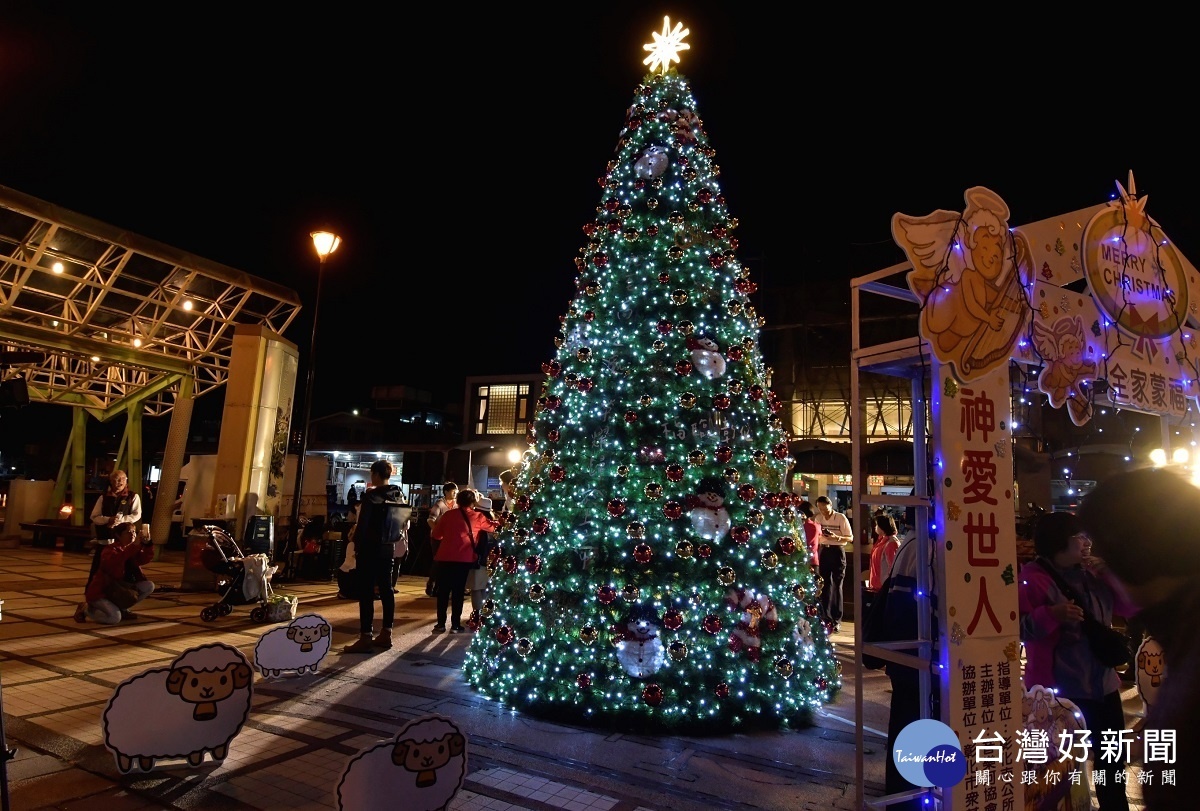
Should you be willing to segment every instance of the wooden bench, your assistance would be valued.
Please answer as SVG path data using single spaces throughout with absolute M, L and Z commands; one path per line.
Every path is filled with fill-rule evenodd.
M 41 521 L 20 523 L 21 529 L 32 533 L 32 546 L 53 549 L 57 548 L 59 538 L 63 538 L 63 548 L 68 551 L 85 552 L 85 544 L 95 536 L 92 526 L 77 526 L 50 519 Z

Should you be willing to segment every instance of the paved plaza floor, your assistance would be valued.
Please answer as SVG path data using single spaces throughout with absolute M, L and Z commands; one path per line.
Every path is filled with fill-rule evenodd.
M 337 809 L 336 784 L 349 759 L 374 743 L 391 738 L 408 721 L 433 712 L 451 718 L 469 739 L 466 780 L 449 809 L 503 811 L 656 811 L 660 809 L 854 809 L 856 787 L 852 627 L 847 623 L 834 639 L 844 670 L 845 688 L 807 729 L 700 737 L 660 737 L 554 723 L 505 710 L 467 687 L 460 671 L 469 635 L 431 635 L 435 602 L 423 594 L 424 578 L 400 577 L 394 649 L 368 656 L 337 653 L 357 636 L 357 603 L 337 597 L 334 582 L 275 582 L 275 591 L 299 596 L 299 613 L 319 613 L 333 626 L 333 648 L 315 673 L 264 678 L 256 672 L 252 712 L 222 763 L 161 760 L 150 773 L 121 774 L 103 740 L 100 715 L 118 683 L 144 670 L 168 665 L 181 651 L 214 641 L 238 647 L 252 662 L 255 642 L 273 626 L 251 621 L 250 606 L 236 606 L 230 615 L 206 623 L 199 614 L 218 597 L 213 591 L 180 591 L 184 554 L 170 551 L 143 569 L 162 589 L 135 608 L 139 619 L 111 627 L 73 621 L 91 557 L 61 550 L 21 547 L 0 550 L 0 685 L 7 742 L 18 754 L 6 766 L 11 811 L 174 809 Z M 864 789 L 868 798 L 882 795 L 888 682 L 882 673 L 868 671 L 864 693 L 865 764 Z

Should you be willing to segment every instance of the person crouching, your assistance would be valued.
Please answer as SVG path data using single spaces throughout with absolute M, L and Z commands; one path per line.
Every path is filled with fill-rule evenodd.
M 123 619 L 137 619 L 129 610 L 155 590 L 155 584 L 141 575 L 140 566 L 150 562 L 154 555 L 153 543 L 148 539 L 141 543 L 137 542 L 136 526 L 132 523 L 120 523 L 114 529 L 116 534 L 113 543 L 102 550 L 98 569 L 85 588 L 86 615 L 97 623 L 109 625 L 116 625 Z M 130 577 L 130 573 L 138 578 L 135 583 Z

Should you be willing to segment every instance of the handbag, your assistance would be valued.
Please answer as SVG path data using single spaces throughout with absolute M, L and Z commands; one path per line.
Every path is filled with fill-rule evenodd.
M 1040 567 L 1049 574 L 1063 594 L 1082 608 L 1084 613 L 1081 630 L 1097 660 L 1108 667 L 1117 667 L 1131 664 L 1132 656 L 1124 635 L 1093 617 L 1087 607 L 1087 603 L 1069 586 L 1048 561 L 1038 557 L 1037 561 Z
M 477 542 L 471 526 L 470 517 L 465 508 L 459 507 L 462 514 L 472 546 L 476 553 L 476 560 L 471 565 L 471 569 L 476 569 L 486 566 L 487 555 L 479 549 L 481 544 Z

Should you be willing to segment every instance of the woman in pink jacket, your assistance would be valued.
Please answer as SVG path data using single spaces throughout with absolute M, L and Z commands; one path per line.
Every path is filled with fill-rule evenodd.
M 440 634 L 446 630 L 447 607 L 451 607 L 452 633 L 461 633 L 464 629 L 461 623 L 465 587 L 468 576 L 477 559 L 476 546 L 479 532 L 493 532 L 499 528 L 499 522 L 474 509 L 479 496 L 473 489 L 459 489 L 456 497 L 457 509 L 446 510 L 438 519 L 430 535 L 438 544 L 434 559 L 437 605 L 437 623 L 431 632 Z

